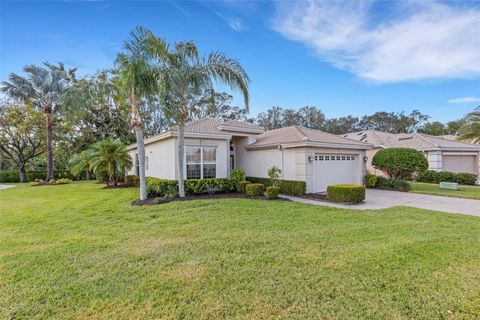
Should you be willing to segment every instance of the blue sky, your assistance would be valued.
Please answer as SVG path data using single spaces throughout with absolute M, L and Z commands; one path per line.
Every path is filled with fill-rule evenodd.
M 302 1 L 274 2 L 263 1 L 187 2 L 123 1 L 111 2 L 91 1 L 87 2 L 65 1 L 43 2 L 0 2 L 0 80 L 6 80 L 11 72 L 20 73 L 25 64 L 39 64 L 43 61 L 60 62 L 79 68 L 79 74 L 88 74 L 111 66 L 129 33 L 135 26 L 142 25 L 169 41 L 194 40 L 202 52 L 221 51 L 240 61 L 251 77 L 251 114 L 256 114 L 272 106 L 299 108 L 306 105 L 319 106 L 329 118 L 351 114 L 357 116 L 380 111 L 408 112 L 417 109 L 432 116 L 433 120 L 447 121 L 457 119 L 480 104 L 480 2 L 444 2 L 432 1 L 379 2 L 373 1 L 325 2 Z M 235 93 L 235 103 L 242 104 L 240 96 Z

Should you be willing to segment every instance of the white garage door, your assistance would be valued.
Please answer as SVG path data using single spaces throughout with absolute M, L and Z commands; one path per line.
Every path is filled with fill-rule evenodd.
M 360 160 L 358 155 L 336 154 L 316 154 L 314 158 L 314 192 L 322 192 L 326 191 L 328 185 L 343 183 L 360 183 L 359 178 L 360 174 L 357 171 L 357 161 L 361 161 Z
M 475 164 L 476 156 L 464 155 L 444 155 L 442 160 L 443 164 L 443 170 L 453 172 L 462 172 L 475 173 Z

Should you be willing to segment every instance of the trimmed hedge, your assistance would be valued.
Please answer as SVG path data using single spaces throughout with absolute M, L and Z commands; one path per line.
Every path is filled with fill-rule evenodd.
M 285 180 L 281 179 L 277 181 L 280 193 L 284 194 L 293 195 L 304 195 L 306 192 L 306 182 L 297 180 Z M 246 177 L 246 180 L 255 183 L 260 183 L 267 187 L 271 186 L 271 180 L 268 178 L 250 177 Z
M 372 157 L 372 165 L 386 173 L 391 179 L 406 179 L 412 176 L 412 174 L 422 172 L 428 169 L 428 162 L 424 155 L 420 151 L 409 148 L 403 148 L 389 148 L 380 150 Z
M 377 176 L 373 175 L 374 174 L 367 173 L 364 178 L 365 187 L 368 188 L 374 188 L 376 186 L 377 182 Z
M 185 187 L 185 193 L 188 194 L 217 193 L 226 193 L 235 191 L 235 181 L 227 178 L 213 178 L 211 179 L 186 179 L 184 183 Z M 146 180 L 148 197 L 159 197 L 167 195 L 178 194 L 178 181 L 151 177 L 147 177 Z
M 140 180 L 139 176 L 133 175 L 126 175 L 124 179 L 124 181 L 127 186 L 138 187 L 140 184 Z
M 265 191 L 265 187 L 263 184 L 259 183 L 251 183 L 246 186 L 246 195 L 250 197 L 261 196 L 263 195 Z
M 377 180 L 376 187 L 385 188 L 389 188 L 403 191 L 407 191 L 411 190 L 411 184 L 406 181 L 395 179 L 389 179 L 378 175 Z
M 476 185 L 477 175 L 469 173 L 456 173 L 445 171 L 438 171 L 428 170 L 418 175 L 416 181 L 421 182 L 429 183 L 452 182 L 458 183 L 462 185 Z
M 274 200 L 272 199 L 277 199 L 280 191 L 279 187 L 274 186 L 270 186 L 266 188 L 266 190 L 265 195 L 267 199 Z
M 249 181 L 241 181 L 237 183 L 237 192 L 241 193 L 245 193 L 245 189 L 247 185 L 253 183 Z
M 353 184 L 338 184 L 334 185 L 327 186 L 327 193 L 328 199 L 335 202 L 350 203 L 359 203 L 365 200 L 365 187 L 361 185 Z
M 20 182 L 20 175 L 18 170 L 9 169 L 7 170 L 0 170 L 0 183 L 16 183 Z M 47 170 L 34 170 L 32 171 L 27 171 L 27 182 L 32 181 L 45 179 L 47 175 Z M 79 180 L 84 178 L 83 176 L 79 177 L 75 177 L 69 170 L 55 170 L 54 175 L 55 179 L 62 179 L 66 178 L 72 180 Z

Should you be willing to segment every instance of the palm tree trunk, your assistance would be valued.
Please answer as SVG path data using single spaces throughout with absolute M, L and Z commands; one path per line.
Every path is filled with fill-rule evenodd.
M 53 150 L 53 138 L 52 115 L 52 110 L 49 106 L 45 108 L 46 123 L 47 143 L 47 174 L 46 181 L 48 181 L 54 179 L 54 173 Z
M 90 174 L 90 170 L 87 169 L 86 172 L 86 179 L 88 182 L 91 178 Z
M 138 154 L 139 174 L 139 180 L 140 191 L 139 189 L 140 200 L 144 200 L 147 199 L 146 185 L 145 164 L 145 150 L 143 133 L 142 128 L 142 123 L 139 112 L 137 106 L 136 96 L 135 92 L 135 88 L 136 87 L 132 86 L 131 91 L 131 123 L 135 133 L 136 138 L 137 150 Z
M 178 155 L 178 170 L 179 174 L 178 181 L 179 192 L 179 196 L 183 198 L 185 197 L 184 180 L 184 155 L 185 151 L 184 144 L 184 137 L 185 125 L 184 121 L 179 121 L 178 126 L 178 135 L 177 139 Z

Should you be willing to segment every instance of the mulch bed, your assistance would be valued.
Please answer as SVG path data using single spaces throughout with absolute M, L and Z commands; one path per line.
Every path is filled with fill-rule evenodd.
M 265 196 L 253 197 L 249 197 L 242 193 L 224 193 L 226 194 L 218 193 L 212 194 L 204 194 L 188 195 L 184 198 L 177 197 L 155 198 L 151 198 L 144 200 L 138 200 L 132 201 L 132 205 L 136 206 L 151 205 L 158 205 L 168 203 L 174 201 L 184 201 L 197 200 L 220 199 L 243 199 L 266 200 L 270 201 Z M 277 198 L 276 201 L 290 201 L 287 199 Z
M 306 194 L 298 196 L 298 197 L 307 199 L 312 200 L 324 201 L 328 201 L 328 197 L 327 194 L 321 193 L 306 193 Z

